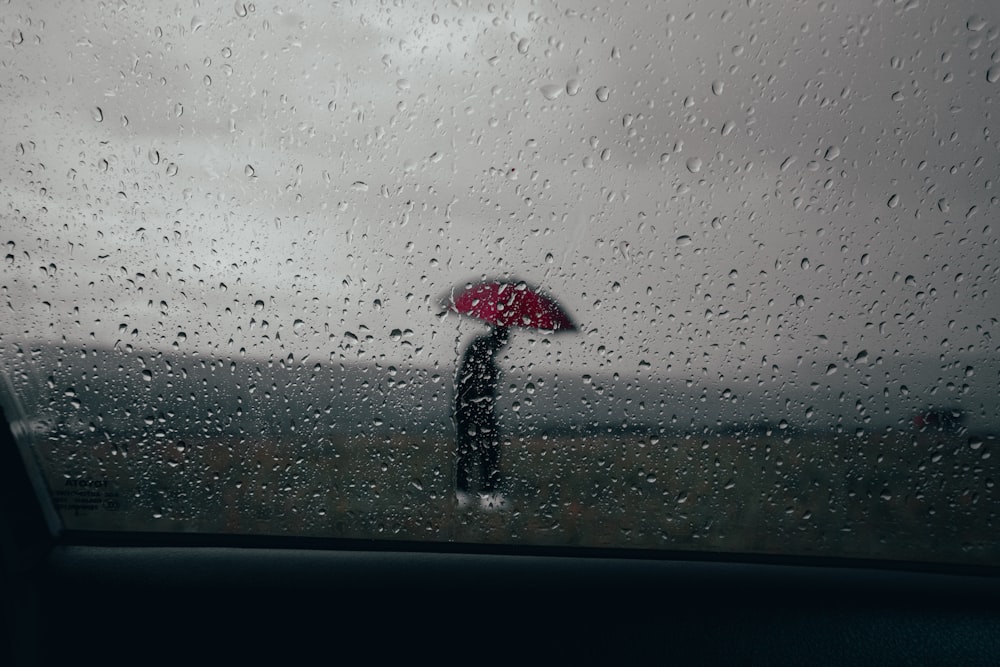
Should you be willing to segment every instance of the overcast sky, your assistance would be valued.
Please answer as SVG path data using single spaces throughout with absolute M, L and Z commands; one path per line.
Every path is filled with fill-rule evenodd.
M 900 358 L 997 359 L 998 243 L 1000 5 L 993 1 L 728 2 L 615 3 L 583 11 L 577 3 L 282 3 L 85 4 L 16 3 L 0 14 L 0 68 L 2 243 L 0 342 L 8 359 L 14 342 L 66 339 L 88 345 L 124 344 L 218 355 L 356 360 L 453 368 L 460 346 L 483 325 L 454 316 L 441 319 L 439 299 L 451 286 L 477 277 L 513 275 L 539 285 L 566 305 L 582 331 L 553 337 L 517 332 L 504 360 L 509 372 L 702 378 L 723 385 L 766 374 L 804 385 L 883 360 L 897 372 Z M 995 365 L 977 376 L 963 365 L 952 373 L 984 399 L 998 384 Z

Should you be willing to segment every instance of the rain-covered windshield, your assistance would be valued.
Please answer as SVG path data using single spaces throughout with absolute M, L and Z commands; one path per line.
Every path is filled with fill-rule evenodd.
M 0 14 L 2 262 L 0 270 L 0 366 L 5 413 L 62 527 L 79 530 L 170 531 L 793 554 L 998 564 L 996 465 L 1000 363 L 997 344 L 1000 10 L 993 1 L 955 3 L 902 0 L 619 3 L 439 2 L 248 3 L 18 3 Z

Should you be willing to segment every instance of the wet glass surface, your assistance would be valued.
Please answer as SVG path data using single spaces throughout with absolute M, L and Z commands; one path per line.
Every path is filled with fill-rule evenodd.
M 819 555 L 998 564 L 995 438 L 1000 430 L 996 221 L 1000 15 L 994 3 L 818 2 L 796 5 L 749 0 L 738 3 L 609 4 L 584 10 L 546 3 L 335 4 L 137 7 L 111 3 L 62 10 L 31 2 L 0 15 L 2 108 L 0 271 L 0 393 L 21 447 L 67 528 L 315 536 Z M 496 325 L 509 327 L 509 340 L 491 357 L 499 375 L 468 404 L 489 403 L 473 420 L 468 497 L 456 496 L 460 364 L 470 343 Z M 550 297 L 572 326 L 536 309 L 510 299 L 526 290 Z M 463 289 L 507 281 L 509 291 L 461 303 Z

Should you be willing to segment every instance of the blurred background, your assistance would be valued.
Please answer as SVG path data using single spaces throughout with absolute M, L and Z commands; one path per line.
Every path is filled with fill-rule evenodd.
M 746 1 L 569 9 L 549 3 L 332 4 L 136 7 L 112 4 L 67 8 L 20 2 L 0 17 L 3 126 L 0 355 L 5 412 L 68 528 L 237 532 L 794 553 L 996 563 L 995 446 L 1000 359 L 992 333 L 997 321 L 997 94 L 1000 77 L 1000 11 L 989 1 L 951 5 L 909 2 L 781 3 Z M 503 353 L 498 407 L 510 512 L 459 513 L 453 505 L 455 368 L 462 348 L 486 327 L 442 308 L 448 290 L 485 277 L 525 279 L 564 303 L 580 328 L 573 334 L 515 331 Z

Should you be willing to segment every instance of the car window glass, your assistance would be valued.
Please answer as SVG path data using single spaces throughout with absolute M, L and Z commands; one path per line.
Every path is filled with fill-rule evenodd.
M 63 526 L 71 529 L 255 534 L 817 555 L 995 564 L 997 390 L 997 95 L 1000 90 L 1000 13 L 993 2 L 747 2 L 573 3 L 197 3 L 144 6 L 113 2 L 67 7 L 24 2 L 2 14 L 0 192 L 3 196 L 0 355 L 6 413 Z

